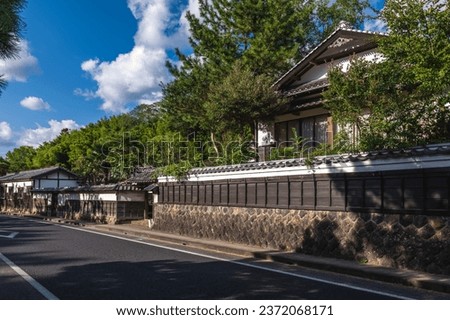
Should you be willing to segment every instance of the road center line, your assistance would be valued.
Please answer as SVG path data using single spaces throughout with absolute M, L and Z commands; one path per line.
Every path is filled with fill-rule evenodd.
M 395 299 L 408 300 L 413 300 L 409 297 L 370 289 L 359 286 L 346 284 L 345 283 L 322 279 L 317 277 L 308 276 L 286 271 L 274 269 L 269 267 L 260 266 L 249 263 L 236 261 L 228 259 L 213 256 L 170 247 L 127 238 L 123 237 L 80 228 L 73 227 L 65 225 L 61 225 L 45 222 L 40 222 L 38 223 L 48 224 L 74 230 L 103 236 L 122 240 L 158 248 L 201 257 L 213 260 L 220 261 L 247 267 L 266 271 L 303 279 L 314 281 L 360 291 L 384 296 Z
M 22 269 L 15 264 L 5 256 L 1 253 L 0 254 L 0 259 L 4 262 L 12 269 L 18 274 L 34 288 L 43 296 L 48 300 L 59 300 L 57 297 L 44 287 L 27 273 Z

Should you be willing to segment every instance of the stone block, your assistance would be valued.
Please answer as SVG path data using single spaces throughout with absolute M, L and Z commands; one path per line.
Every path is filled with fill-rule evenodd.
M 372 220 L 368 221 L 365 225 L 365 231 L 369 233 L 370 233 L 374 232 L 377 228 L 377 224 L 373 221 Z
M 297 250 L 305 253 L 351 259 L 363 255 L 369 263 L 421 270 L 437 270 L 442 273 L 449 272 L 450 252 L 444 248 L 450 248 L 450 230 L 448 217 L 429 217 L 421 215 L 400 216 L 396 214 L 385 215 L 379 214 L 336 212 L 319 212 L 299 210 L 229 207 L 166 205 L 156 204 L 154 208 L 155 230 L 165 231 L 190 236 L 222 240 L 274 249 Z
M 412 215 L 407 215 L 401 214 L 403 215 L 399 215 L 399 223 L 405 228 L 412 224 L 413 224 L 414 220 L 414 216 Z
M 413 223 L 417 228 L 421 228 L 427 224 L 428 222 L 428 217 L 423 215 L 415 215 L 413 219 Z
M 419 229 L 419 236 L 423 239 L 429 239 L 435 235 L 435 231 L 433 227 L 430 225 L 428 224 Z
M 448 219 L 447 219 L 443 217 L 430 217 L 428 220 L 428 224 L 436 231 L 441 230 L 439 229 L 445 228 L 448 224 Z

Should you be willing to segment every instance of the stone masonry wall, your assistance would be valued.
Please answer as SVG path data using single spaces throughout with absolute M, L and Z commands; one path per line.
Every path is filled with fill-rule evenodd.
M 154 229 L 193 237 L 213 239 L 258 246 L 269 249 L 294 250 L 300 253 L 356 260 L 360 262 L 383 266 L 417 270 L 450 275 L 450 217 L 418 215 L 313 211 L 280 209 L 205 206 L 170 204 L 154 204 Z

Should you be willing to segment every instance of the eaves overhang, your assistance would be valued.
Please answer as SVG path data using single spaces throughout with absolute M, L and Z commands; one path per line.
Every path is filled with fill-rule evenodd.
M 343 23 L 330 35 L 325 39 L 316 47 L 312 50 L 301 60 L 290 69 L 271 86 L 277 90 L 278 90 L 295 80 L 299 76 L 318 64 L 335 59 L 339 59 L 343 57 L 348 56 L 353 53 L 359 52 L 376 48 L 378 46 L 374 38 L 379 36 L 384 37 L 388 35 L 386 33 L 366 31 L 349 28 L 347 24 Z M 334 43 L 341 38 L 345 39 L 350 37 L 363 39 L 364 38 L 368 39 L 368 41 L 362 42 L 355 46 L 346 47 L 342 50 L 334 50 L 333 55 L 325 56 L 327 57 L 322 56 L 329 48 Z

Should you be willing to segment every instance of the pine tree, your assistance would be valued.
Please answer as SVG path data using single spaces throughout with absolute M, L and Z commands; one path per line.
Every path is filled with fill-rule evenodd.
M 235 97 L 236 93 L 244 94 L 239 86 L 235 88 L 229 85 L 229 79 L 237 77 L 235 68 L 237 64 L 243 69 L 242 76 L 263 77 L 268 85 L 300 59 L 330 32 L 344 18 L 355 24 L 361 23 L 366 15 L 365 10 L 370 7 L 367 1 L 341 0 L 328 1 L 282 0 L 199 0 L 200 17 L 188 13 L 187 18 L 190 25 L 192 53 L 188 55 L 176 50 L 181 66 L 168 63 L 168 67 L 174 78 L 173 82 L 163 85 L 164 97 L 161 106 L 173 119 L 175 129 L 187 134 L 192 131 L 201 132 L 208 137 L 223 134 L 220 128 L 242 128 L 246 126 L 252 126 L 271 110 L 259 112 L 259 108 L 266 103 L 252 99 L 243 99 L 237 104 Z M 225 101 L 233 101 L 234 107 L 239 106 L 253 117 L 218 117 L 218 106 L 223 105 L 218 97 L 219 92 Z M 212 126 L 211 115 L 222 122 L 219 126 Z M 222 85 L 228 90 L 219 90 Z M 272 103 L 275 108 L 277 103 Z
M 24 26 L 24 24 L 19 15 L 25 4 L 25 0 L 2 0 L 0 3 L 0 59 L 9 59 L 14 58 L 18 55 L 19 47 L 20 33 Z M 0 94 L 7 84 L 5 79 L 0 74 Z

